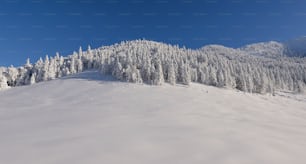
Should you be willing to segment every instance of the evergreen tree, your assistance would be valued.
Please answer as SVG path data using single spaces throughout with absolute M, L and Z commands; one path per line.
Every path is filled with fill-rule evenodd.
M 7 79 L 2 73 L 1 71 L 0 73 L 0 90 L 3 89 L 8 88 L 8 83 Z
M 70 61 L 71 59 L 70 64 L 70 68 L 69 72 L 72 74 L 75 74 L 76 72 L 75 66 L 76 64 L 75 59 L 76 58 L 72 57 L 71 57 Z
M 33 73 L 31 76 L 30 81 L 30 85 L 37 83 L 36 82 L 36 73 Z
M 19 71 L 18 73 L 18 69 L 12 66 L 11 66 L 6 70 L 8 71 L 7 74 L 9 76 L 6 76 L 8 85 L 9 86 L 13 87 L 17 85 L 18 75 Z
M 174 65 L 172 61 L 171 61 L 169 66 L 168 67 L 168 82 L 173 85 L 175 85 L 176 81 L 176 78 Z
M 32 65 L 29 58 L 27 58 L 25 66 L 27 68 L 31 68 L 32 66 Z
M 220 87 L 224 87 L 226 84 L 223 71 L 224 70 L 220 69 L 217 71 L 217 86 Z
M 216 86 L 217 84 L 217 80 L 216 71 L 214 67 L 209 67 L 209 75 L 208 80 L 209 78 L 209 85 Z
M 48 55 L 46 55 L 44 64 L 42 73 L 43 75 L 43 81 L 45 81 L 49 80 L 49 66 L 50 62 L 49 64 L 49 59 Z
M 114 66 L 112 74 L 114 77 L 120 80 L 123 80 L 122 69 L 123 69 L 121 64 L 118 59 L 117 59 Z
M 163 69 L 162 68 L 161 61 L 158 59 L 154 59 L 154 64 L 153 66 L 154 68 L 151 74 L 153 75 L 152 80 L 154 85 L 162 85 L 164 81 Z
M 42 59 L 43 58 L 39 58 L 39 60 L 35 63 L 33 72 L 36 72 L 36 81 L 43 81 L 44 73 L 43 74 L 44 63 Z

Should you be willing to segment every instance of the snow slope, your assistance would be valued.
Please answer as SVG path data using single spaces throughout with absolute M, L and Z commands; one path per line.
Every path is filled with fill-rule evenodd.
M 69 163 L 78 164 L 117 164 L 121 163 L 134 164 L 184 164 L 188 163 L 197 164 L 209 163 L 218 164 L 235 164 L 239 163 L 248 164 L 274 164 L 286 164 L 290 163 L 299 164 L 306 163 L 306 99 L 302 96 L 295 98 L 286 98 L 285 94 L 276 96 L 249 94 L 232 90 L 221 89 L 193 83 L 189 86 L 174 86 L 168 85 L 154 86 L 117 82 L 109 77 L 102 77 L 96 72 L 86 72 L 77 75 L 32 85 L 14 88 L 0 92 L 0 164 L 65 164 Z
M 267 57 L 280 57 L 288 55 L 287 52 L 287 46 L 282 43 L 274 41 L 269 41 L 271 42 L 263 42 L 251 44 L 250 44 L 238 49 L 250 55 L 251 55 Z

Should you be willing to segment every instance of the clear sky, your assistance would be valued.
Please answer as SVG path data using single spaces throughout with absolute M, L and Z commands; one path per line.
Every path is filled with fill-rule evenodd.
M 250 43 L 273 40 L 282 41 L 306 35 L 306 1 L 300 0 L 0 0 L 0 65 L 22 65 L 29 56 L 33 61 L 47 54 L 52 56 L 58 51 L 62 55 L 69 55 L 81 45 L 85 50 L 89 44 L 94 48 L 115 43 L 124 40 L 132 40 L 142 38 L 174 44 L 184 45 L 189 48 L 198 48 L 208 44 L 222 44 L 226 46 L 237 47 Z

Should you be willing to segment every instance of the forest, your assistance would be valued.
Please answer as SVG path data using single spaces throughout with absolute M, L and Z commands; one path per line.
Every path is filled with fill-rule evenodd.
M 193 82 L 223 88 L 231 88 L 246 92 L 263 94 L 268 93 L 274 94 L 274 92 L 279 90 L 300 93 L 304 93 L 306 82 L 306 59 L 301 57 L 290 57 L 283 54 L 269 55 L 276 52 L 281 53 L 272 48 L 273 52 L 269 52 L 269 47 L 262 50 L 262 46 L 252 46 L 252 53 L 249 49 L 235 49 L 217 45 L 211 45 L 195 50 L 168 44 L 144 40 L 135 40 L 133 41 L 124 41 L 120 43 L 109 46 L 105 46 L 95 49 L 91 49 L 90 46 L 84 52 L 81 47 L 78 52 L 73 52 L 73 54 L 66 57 L 61 56 L 58 52 L 55 56 L 48 56 L 33 63 L 28 59 L 25 65 L 18 67 L 0 67 L 0 89 L 33 84 L 66 76 L 88 70 L 99 70 L 101 74 L 110 75 L 121 81 L 136 83 L 143 83 L 151 85 L 162 85 L 163 83 L 188 85 Z M 258 53 L 254 55 L 254 48 Z

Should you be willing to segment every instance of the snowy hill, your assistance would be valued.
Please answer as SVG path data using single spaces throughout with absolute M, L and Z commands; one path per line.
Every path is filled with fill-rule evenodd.
M 251 55 L 267 57 L 273 57 L 271 58 L 286 56 L 287 54 L 287 48 L 284 44 L 277 42 L 273 41 L 269 41 L 271 42 L 266 42 L 258 43 L 247 45 L 239 49 L 239 50 L 243 51 L 248 54 Z
M 188 86 L 181 85 L 173 86 L 168 84 L 160 86 L 152 86 L 119 82 L 110 76 L 102 76 L 97 72 L 86 72 L 59 79 L 32 85 L 14 88 L 0 92 L 0 164 L 22 164 L 26 163 L 37 164 L 65 164 L 69 163 L 78 164 L 99 164 L 103 163 L 114 164 L 148 164 L 191 163 L 195 164 L 212 163 L 232 164 L 237 163 L 252 164 L 256 163 L 269 164 L 273 163 L 284 164 L 292 163 L 297 164 L 305 164 L 306 139 L 306 113 L 305 109 L 306 103 L 305 96 L 286 98 L 287 94 L 273 96 L 265 95 L 249 94 L 233 90 L 223 89 L 192 83 Z
M 221 45 L 208 45 L 201 48 L 204 51 L 213 51 L 221 53 L 241 54 L 248 55 L 271 58 L 290 57 L 306 57 L 306 36 L 298 38 L 292 39 L 282 43 L 283 42 L 278 42 L 274 41 L 255 43 L 246 45 L 240 48 L 235 49 L 227 47 L 225 47 Z
M 28 59 L 24 66 L 16 67 L 0 68 L 0 89 L 33 84 L 38 82 L 47 81 L 88 70 L 97 70 L 105 75 L 110 75 L 121 81 L 136 83 L 142 83 L 152 85 L 163 85 L 164 83 L 189 85 L 191 82 L 223 88 L 230 88 L 252 93 L 270 93 L 274 94 L 275 91 L 287 91 L 299 93 L 305 92 L 306 78 L 306 58 L 292 58 L 283 54 L 284 48 L 281 44 L 276 42 L 260 43 L 247 46 L 243 48 L 237 49 L 230 48 L 218 45 L 211 45 L 198 49 L 194 50 L 183 47 L 145 40 L 134 40 L 95 49 L 88 48 L 86 52 L 80 48 L 78 52 L 73 52 L 73 54 L 66 57 L 60 56 L 58 53 L 53 57 L 46 56 L 44 60 L 42 58 L 33 64 Z

